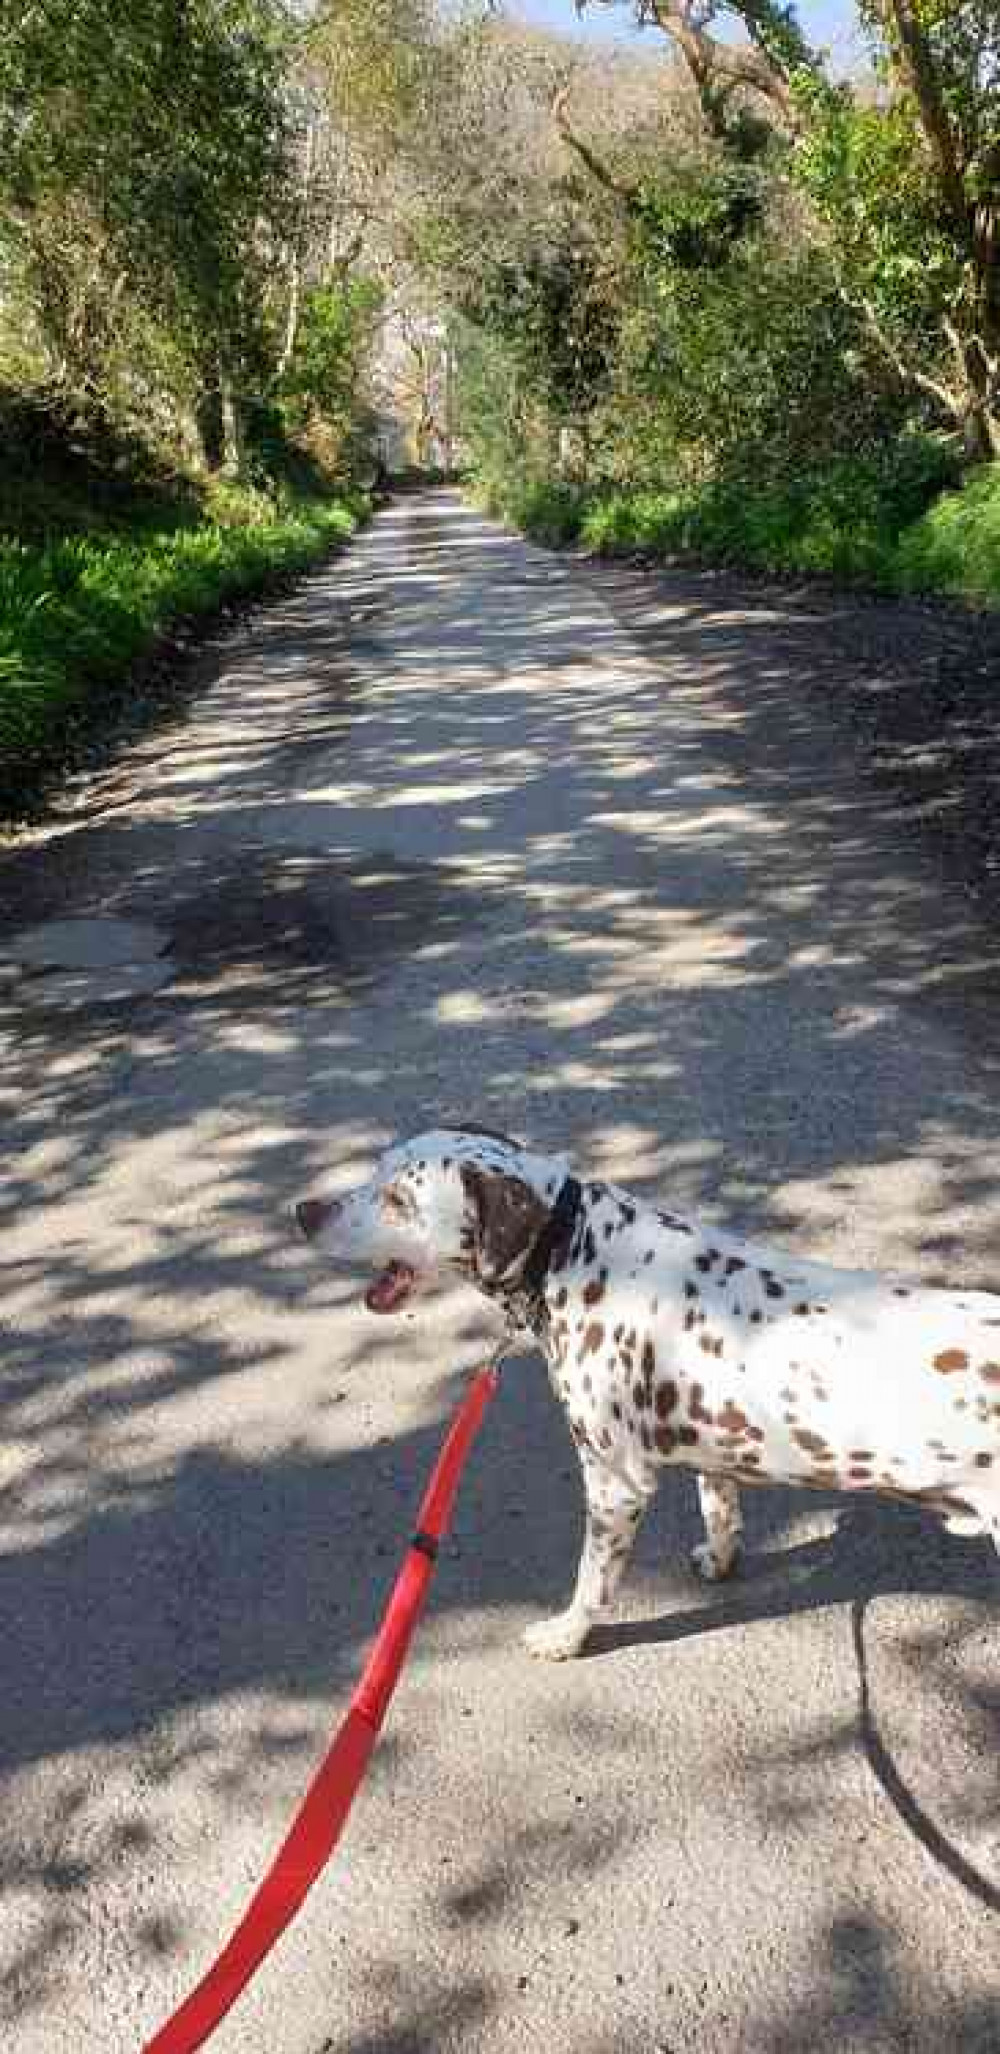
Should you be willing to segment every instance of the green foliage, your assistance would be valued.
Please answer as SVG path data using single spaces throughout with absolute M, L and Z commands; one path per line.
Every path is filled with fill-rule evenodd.
M 543 479 L 519 484 L 498 473 L 476 479 L 476 497 L 486 512 L 502 517 L 547 546 L 561 546 L 578 538 L 587 501 L 580 488 Z
M 88 724 L 126 678 L 130 667 L 171 623 L 216 609 L 221 602 L 303 569 L 352 532 L 360 507 L 343 499 L 302 501 L 280 512 L 262 496 L 222 485 L 210 496 L 202 518 L 156 528 L 149 523 L 132 535 L 84 535 L 39 546 L 0 540 L 0 795 L 8 807 L 38 766 L 62 754 L 76 728 Z
M 797 155 L 797 174 L 830 231 L 839 279 L 849 297 L 868 304 L 894 346 L 934 371 L 942 354 L 941 315 L 960 293 L 963 257 L 946 225 L 910 110 L 901 101 L 884 108 L 858 106 L 845 94 L 827 97 Z
M 607 291 L 605 270 L 594 246 L 568 238 L 561 245 L 542 244 L 524 260 L 484 263 L 474 304 L 462 307 L 504 348 L 511 363 L 516 366 L 521 385 L 556 420 L 577 418 L 592 407 L 608 382 L 618 323 L 616 309 Z
M 363 276 L 315 287 L 306 293 L 300 314 L 292 357 L 275 390 L 286 427 L 291 436 L 306 440 L 319 430 L 336 456 L 348 438 L 357 413 L 358 396 L 384 295 L 374 278 Z
M 1000 465 L 992 465 L 973 474 L 960 490 L 947 491 L 902 538 L 899 553 L 898 584 L 909 592 L 939 592 L 1000 605 Z
M 185 0 L 155 0 L 135 10 L 109 0 L 15 0 L 0 49 L 0 197 L 5 203 L 4 269 L 30 307 L 46 375 L 75 395 L 114 405 L 131 373 L 147 390 L 151 354 L 202 377 L 207 364 L 258 373 L 265 360 L 268 249 L 280 227 L 285 159 L 282 71 L 285 19 L 274 0 Z
M 612 400 L 596 429 L 604 475 L 644 485 L 730 475 L 778 476 L 805 463 L 877 443 L 897 429 L 903 416 L 902 402 L 866 349 L 858 320 L 844 303 L 825 251 L 763 230 L 739 241 L 726 261 L 692 269 L 644 264 L 632 307 L 624 318 Z
M 739 241 L 762 220 L 763 199 L 760 181 L 753 171 L 740 165 L 677 166 L 670 178 L 644 179 L 638 190 L 633 209 L 634 260 L 641 271 L 661 277 L 675 267 L 682 272 L 721 268 L 730 257 Z
M 870 459 L 844 458 L 784 483 L 751 487 L 717 482 L 685 490 L 587 493 L 493 485 L 491 506 L 545 542 L 577 541 L 598 553 L 640 553 L 660 557 L 685 557 L 765 572 L 815 575 L 869 587 L 1000 599 L 1000 466 L 982 472 L 959 487 L 954 455 L 934 440 L 912 437 Z

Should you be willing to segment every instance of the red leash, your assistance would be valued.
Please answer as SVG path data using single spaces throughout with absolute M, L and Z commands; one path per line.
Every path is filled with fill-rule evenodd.
M 393 1589 L 383 1621 L 347 1713 L 264 1880 L 225 1947 L 194 1991 L 144 2048 L 142 2054 L 194 2054 L 214 2031 L 299 1909 L 337 1843 L 376 1742 L 432 1577 L 440 1539 L 447 1530 L 461 1472 L 487 1406 L 499 1386 L 499 1372 L 491 1366 L 477 1374 L 450 1428 L 422 1504 L 417 1529 Z

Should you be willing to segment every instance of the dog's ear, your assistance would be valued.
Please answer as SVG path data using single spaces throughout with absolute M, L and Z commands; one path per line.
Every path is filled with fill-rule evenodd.
M 529 1251 L 549 1217 L 550 1209 L 528 1184 L 515 1175 L 462 1164 L 461 1175 L 469 1206 L 475 1269 L 482 1283 L 493 1283 L 504 1277 Z

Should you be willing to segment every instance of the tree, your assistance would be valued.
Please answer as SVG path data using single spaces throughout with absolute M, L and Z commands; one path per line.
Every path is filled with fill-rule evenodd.
M 289 23 L 277 0 L 158 0 L 133 10 L 121 0 L 9 0 L 15 17 L 0 49 L 0 194 L 5 204 L 11 262 L 20 268 L 33 297 L 49 379 L 93 408 L 111 404 L 118 345 L 157 324 L 190 374 L 205 454 L 211 463 L 233 451 L 236 393 L 262 374 L 266 360 L 267 296 L 281 227 L 286 165 L 283 72 Z M 131 348 L 131 374 L 142 386 L 142 349 Z
M 940 321 L 952 362 L 952 377 L 941 396 L 963 429 L 971 455 L 1000 455 L 1000 18 L 993 0 L 871 0 L 870 16 L 882 35 L 886 69 L 896 105 L 911 128 L 914 152 L 932 183 L 934 206 L 953 262 L 941 264 Z
M 833 88 L 806 42 L 792 8 L 754 0 L 631 0 L 636 17 L 661 29 L 683 56 L 709 123 L 723 140 L 730 129 L 734 105 L 763 104 L 777 131 L 791 140 L 818 211 L 845 245 L 844 292 L 862 310 L 868 329 L 901 384 L 932 399 L 940 415 L 960 429 L 971 456 L 1000 455 L 1000 18 L 994 0 L 865 0 L 887 98 L 867 105 L 856 91 Z M 747 47 L 733 47 L 710 33 L 711 25 L 726 12 L 737 16 L 748 34 Z M 617 4 L 617 0 L 577 0 L 580 6 Z

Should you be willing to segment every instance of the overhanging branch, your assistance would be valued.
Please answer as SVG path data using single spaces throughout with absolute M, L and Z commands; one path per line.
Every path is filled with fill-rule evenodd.
M 560 135 L 565 143 L 576 155 L 595 179 L 629 211 L 635 208 L 638 196 L 634 186 L 618 178 L 595 152 L 571 127 L 567 110 L 570 88 L 565 84 L 557 93 L 553 101 L 551 111 Z

